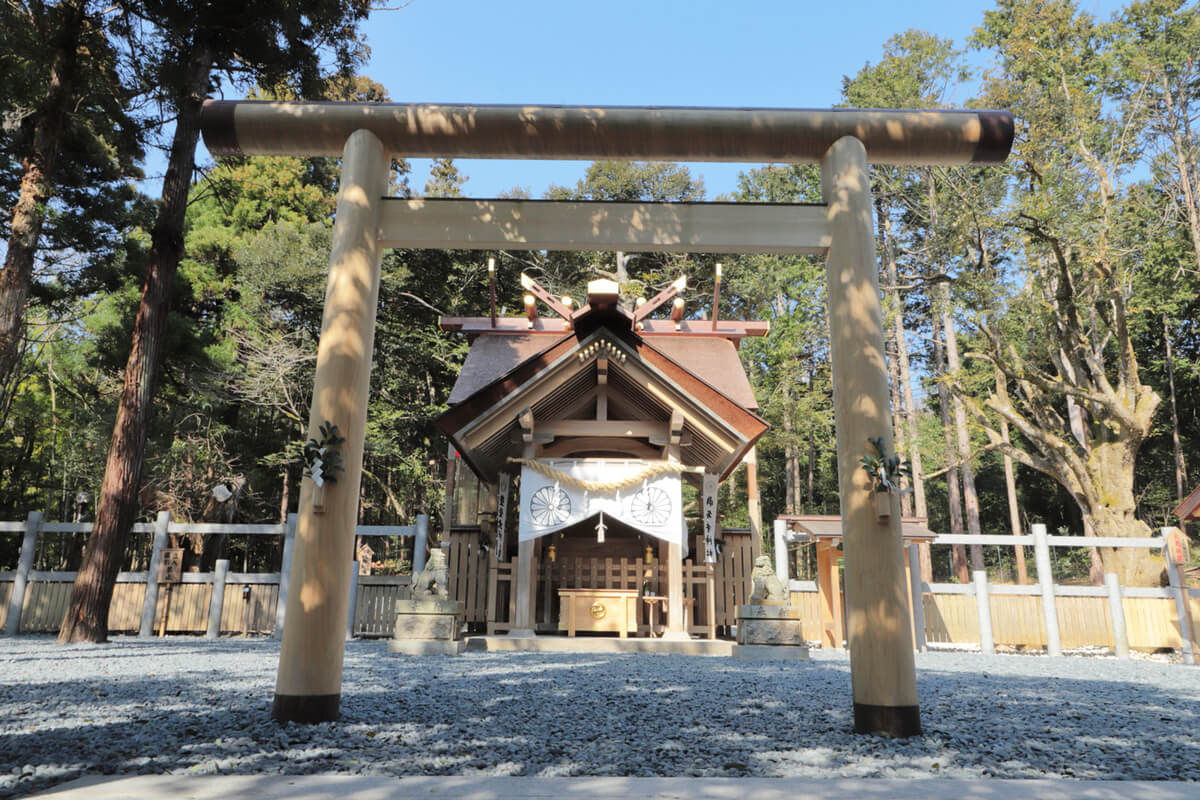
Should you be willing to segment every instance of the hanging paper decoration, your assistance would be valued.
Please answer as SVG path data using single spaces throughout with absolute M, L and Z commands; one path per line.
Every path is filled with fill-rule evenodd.
M 601 513 L 658 538 L 678 544 L 683 543 L 680 470 L 660 470 L 654 467 L 662 462 L 640 460 L 578 459 L 548 459 L 538 461 L 536 468 L 522 463 L 520 488 L 519 541 L 528 541 L 577 523 Z
M 705 563 L 715 563 L 717 559 L 716 546 L 716 532 L 718 509 L 717 497 L 718 485 L 718 476 L 713 474 L 705 473 L 703 477 L 703 524 L 705 548 Z

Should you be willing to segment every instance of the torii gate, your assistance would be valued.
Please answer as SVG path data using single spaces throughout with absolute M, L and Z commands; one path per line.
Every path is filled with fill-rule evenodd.
M 274 719 L 302 722 L 330 721 L 339 717 L 349 578 L 357 510 L 382 248 L 613 250 L 825 254 L 846 583 L 847 624 L 856 732 L 911 736 L 921 730 L 908 617 L 898 498 L 892 494 L 890 516 L 878 515 L 868 475 L 858 466 L 871 438 L 881 437 L 889 453 L 893 445 L 868 164 L 950 165 L 1002 163 L 1011 148 L 1014 118 L 1004 111 L 899 111 L 616 107 L 471 106 L 209 100 L 203 108 L 200 127 L 212 155 L 342 156 L 343 162 L 308 432 L 314 439 L 326 419 L 344 432 L 343 475 L 325 490 L 323 512 L 314 511 L 312 480 L 302 482 L 297 533 L 273 709 Z M 385 197 L 390 157 L 445 157 L 821 163 L 824 205 L 602 203 L 477 200 L 410 200 Z

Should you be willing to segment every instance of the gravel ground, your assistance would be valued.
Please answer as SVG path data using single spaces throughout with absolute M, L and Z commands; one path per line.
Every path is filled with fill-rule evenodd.
M 960 777 L 1200 780 L 1200 671 L 1193 667 L 1143 660 L 934 652 L 917 655 L 924 736 L 903 740 L 852 734 L 849 665 L 845 654 L 815 651 L 811 662 L 742 662 L 724 658 L 634 654 L 468 653 L 455 658 L 393 656 L 380 641 L 355 641 L 347 647 L 341 722 L 311 726 L 277 725 L 269 716 L 279 646 L 265 640 L 117 639 L 104 646 L 58 646 L 49 638 L 0 639 L 0 796 L 18 796 L 90 773 L 362 773 L 382 775 Z

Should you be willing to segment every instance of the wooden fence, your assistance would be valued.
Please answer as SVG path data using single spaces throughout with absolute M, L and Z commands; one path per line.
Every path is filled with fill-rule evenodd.
M 1046 535 L 1045 525 L 1033 525 L 1031 535 L 1015 536 L 941 535 L 931 544 L 949 544 L 1034 547 L 1039 583 L 1030 585 L 991 584 L 985 571 L 976 571 L 970 584 L 913 582 L 920 587 L 921 602 L 912 616 L 914 646 L 924 650 L 928 643 L 976 644 L 985 652 L 994 652 L 996 644 L 1020 648 L 1043 648 L 1054 656 L 1066 649 L 1094 646 L 1113 648 L 1120 657 L 1126 657 L 1130 648 L 1146 650 L 1165 648 L 1180 650 L 1185 663 L 1193 664 L 1198 647 L 1196 619 L 1200 619 L 1200 590 L 1183 587 L 1180 575 L 1181 546 L 1172 545 L 1183 532 L 1164 527 L 1162 536 L 1143 539 L 1107 539 Z M 1123 587 L 1112 574 L 1106 576 L 1105 586 L 1070 586 L 1053 584 L 1050 551 L 1051 547 L 1134 547 L 1162 551 L 1169 584 L 1165 587 Z M 803 608 L 807 629 L 818 632 L 822 623 L 817 585 L 811 581 L 790 580 L 791 604 Z
M 283 628 L 295 530 L 295 514 L 283 525 L 224 525 L 176 523 L 164 511 L 154 523 L 137 523 L 132 532 L 154 534 L 148 571 L 119 573 L 108 618 L 110 633 L 134 633 L 147 638 L 159 630 L 173 634 L 204 634 L 213 637 L 225 634 L 279 634 Z M 33 512 L 24 523 L 0 522 L 0 534 L 23 536 L 17 571 L 0 573 L 0 629 L 7 633 L 57 633 L 65 613 L 76 573 L 32 570 L 38 535 L 91 532 L 92 523 L 45 523 Z M 219 560 L 213 573 L 184 573 L 178 583 L 147 582 L 150 575 L 157 575 L 170 534 L 216 534 L 280 536 L 284 542 L 281 571 L 266 573 L 231 573 L 226 560 Z M 391 636 L 397 599 L 407 595 L 412 576 L 357 575 L 357 563 L 351 565 L 354 596 L 352 630 L 355 636 Z M 358 526 L 356 536 L 413 536 L 417 569 L 423 565 L 428 518 L 421 514 L 413 526 Z
M 1031 536 L 939 536 L 932 543 L 1034 547 L 1040 583 L 1021 586 L 988 583 L 986 573 L 977 573 L 972 584 L 920 583 L 921 601 L 914 614 L 913 643 L 923 649 L 927 643 L 972 644 L 989 653 L 997 645 L 1046 649 L 1051 654 L 1082 646 L 1112 647 L 1122 656 L 1130 649 L 1178 648 L 1187 663 L 1193 663 L 1198 648 L 1196 619 L 1200 619 L 1200 590 L 1183 588 L 1169 528 L 1163 536 L 1137 540 L 1100 540 L 1092 538 L 1047 536 L 1043 525 L 1034 525 Z M 278 634 L 283 628 L 295 519 L 284 525 L 198 525 L 175 523 L 164 513 L 153 523 L 138 523 L 133 531 L 155 536 L 148 571 L 119 574 L 110 611 L 110 631 L 151 637 L 165 620 L 166 633 L 220 635 Z M 9 633 L 56 633 L 64 614 L 75 573 L 32 570 L 37 535 L 90 532 L 91 524 L 46 523 L 33 513 L 25 522 L 0 522 L 0 535 L 24 536 L 17 571 L 0 573 L 0 628 Z M 282 535 L 284 544 L 281 572 L 232 574 L 224 561 L 214 573 L 188 573 L 168 591 L 146 577 L 157 574 L 168 534 Z M 737 606 L 746 602 L 754 550 L 748 536 L 730 535 L 717 565 L 684 565 L 684 586 L 690 606 L 688 632 L 704 636 L 729 633 Z M 463 531 L 444 544 L 451 569 L 451 592 L 467 609 L 469 621 L 480 631 L 503 632 L 512 618 L 512 567 L 479 546 L 479 537 Z M 1121 587 L 1111 575 L 1103 587 L 1054 585 L 1051 581 L 1049 547 L 1140 547 L 1162 551 L 1170 585 L 1162 588 Z M 408 595 L 411 576 L 359 576 L 352 565 L 353 619 L 348 621 L 355 636 L 391 636 L 396 601 Z M 584 587 L 594 577 L 599 588 L 611 580 L 633 589 L 641 585 L 643 566 L 603 562 L 596 565 L 542 564 L 541 585 L 561 579 L 563 570 L 578 572 Z M 821 623 L 819 599 L 814 583 L 792 580 L 792 601 L 815 632 Z M 358 535 L 419 536 L 428 519 L 411 526 L 359 526 Z M 666 583 L 660 566 L 654 565 L 654 579 Z
M 490 551 L 484 549 L 477 525 L 451 529 L 447 557 L 450 582 L 450 597 L 463 603 L 468 625 L 481 629 L 488 619 L 488 576 Z

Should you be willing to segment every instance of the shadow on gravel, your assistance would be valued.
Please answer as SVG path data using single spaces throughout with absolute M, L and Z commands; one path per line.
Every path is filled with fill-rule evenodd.
M 131 636 L 112 636 L 107 644 L 75 644 L 59 645 L 53 635 L 21 635 L 17 637 L 0 637 L 0 661 L 14 663 L 51 660 L 55 662 L 84 661 L 102 658 L 110 660 L 156 658 L 162 656 L 165 647 L 170 654 L 193 655 L 200 659 L 225 654 L 242 654 L 253 648 L 260 648 L 264 654 L 277 659 L 278 642 L 266 637 L 232 638 L 209 640 L 199 637 L 174 637 L 143 639 Z M 53 648 L 52 660 L 47 658 L 47 648 Z
M 473 653 L 455 658 L 391 656 L 379 642 L 354 643 L 347 649 L 341 721 L 313 726 L 277 725 L 269 717 L 277 649 L 273 642 L 173 641 L 156 649 L 129 642 L 110 652 L 89 647 L 91 658 L 118 665 L 84 680 L 54 680 L 53 669 L 61 651 L 40 649 L 47 666 L 42 681 L 0 683 L 0 761 L 30 775 L 0 775 L 0 797 L 27 793 L 87 774 L 95 773 L 469 775 L 795 776 L 800 777 L 1087 777 L 1105 779 L 1200 780 L 1200 706 L 1193 687 L 1177 694 L 1141 683 L 959 672 L 925 668 L 919 673 L 924 735 L 904 741 L 852 735 L 848 663 L 844 661 L 753 663 L 698 657 L 620 654 Z M 187 659 L 175 674 L 146 675 L 136 659 L 141 655 Z M 16 647 L 5 645 L 4 655 L 29 658 Z M 1181 686 L 1193 686 L 1190 672 L 1179 670 Z M 236 668 L 221 656 L 238 656 Z

